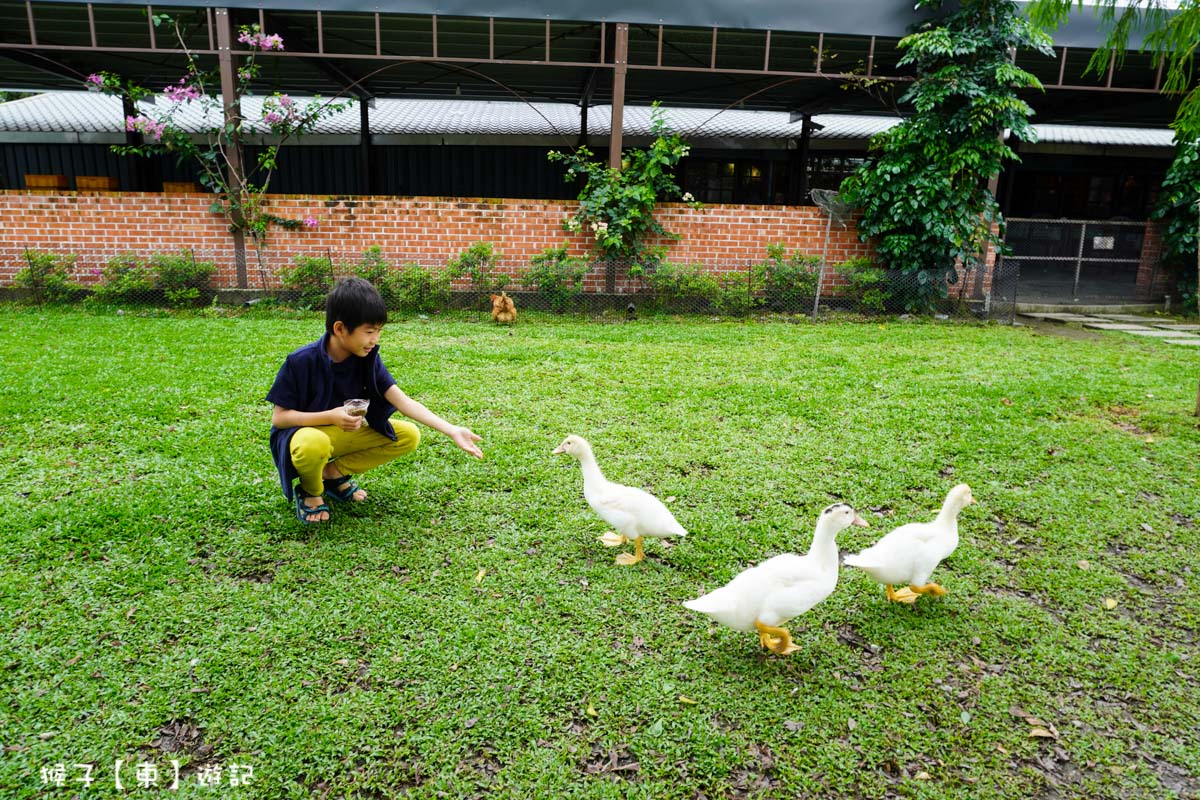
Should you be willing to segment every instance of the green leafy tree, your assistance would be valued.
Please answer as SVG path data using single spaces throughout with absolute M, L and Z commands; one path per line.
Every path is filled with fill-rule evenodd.
M 1165 258 L 1184 269 L 1183 289 L 1185 304 L 1194 308 L 1200 288 L 1200 267 L 1197 263 L 1197 232 L 1200 198 L 1200 83 L 1195 76 L 1195 60 L 1200 41 L 1200 0 L 1183 0 L 1169 5 L 1159 0 L 1093 0 L 1088 4 L 1100 18 L 1106 41 L 1093 53 L 1087 72 L 1100 76 L 1106 74 L 1110 64 L 1122 65 L 1132 35 L 1142 35 L 1141 51 L 1153 53 L 1153 66 L 1166 69 L 1162 89 L 1165 93 L 1182 97 L 1173 125 L 1178 146 L 1175 160 L 1169 170 L 1152 216 L 1163 223 Z M 1074 0 L 1034 0 L 1026 10 L 1036 24 L 1052 29 L 1062 24 L 1077 4 Z
M 1005 128 L 1018 140 L 1032 141 L 1036 138 L 1029 120 L 1033 110 L 1016 96 L 1019 89 L 1042 87 L 1036 77 L 1012 64 L 1010 49 L 1017 48 L 1052 54 L 1050 38 L 1017 13 L 1016 6 L 1007 0 L 965 0 L 956 10 L 899 41 L 905 53 L 899 64 L 915 68 L 916 79 L 899 101 L 911 104 L 915 112 L 900 124 L 872 139 L 872 152 L 862 166 L 842 184 L 840 192 L 863 211 L 858 230 L 863 240 L 875 239 L 877 254 L 884 266 L 914 276 L 918 289 L 909 302 L 909 307 L 927 307 L 947 293 L 947 284 L 956 281 L 956 265 L 979 268 L 988 245 L 1002 249 L 1002 217 L 986 182 L 1017 154 L 999 138 Z M 920 0 L 918 7 L 938 8 L 941 0 Z
M 1162 224 L 1164 256 L 1168 263 L 1181 270 L 1181 284 L 1185 308 L 1197 310 L 1197 299 L 1200 295 L 1200 140 L 1179 146 L 1176 156 L 1164 179 L 1157 203 L 1151 216 Z
M 1106 41 L 1094 53 L 1088 65 L 1088 72 L 1100 76 L 1105 75 L 1113 62 L 1120 67 L 1129 48 L 1130 35 L 1142 35 L 1141 51 L 1153 53 L 1155 67 L 1165 67 L 1162 89 L 1165 93 L 1183 96 L 1173 125 L 1181 142 L 1200 141 L 1200 82 L 1196 81 L 1194 66 L 1200 39 L 1200 0 L 1185 0 L 1169 4 L 1160 0 L 1090 0 L 1086 5 L 1080 0 L 1033 0 L 1026 11 L 1034 23 L 1048 29 L 1055 29 L 1067 19 L 1073 7 L 1094 7 L 1092 12 L 1099 16 Z
M 654 218 L 654 210 L 658 201 L 681 198 L 697 207 L 690 194 L 684 194 L 674 180 L 674 169 L 690 149 L 679 134 L 668 131 L 659 106 L 654 103 L 651 131 L 656 138 L 649 148 L 624 150 L 621 169 L 611 168 L 595 160 L 592 152 L 583 145 L 571 153 L 553 151 L 548 154 L 549 159 L 567 165 L 565 179 L 570 182 L 582 177 L 586 183 L 578 196 L 579 210 L 563 224 L 568 231 L 588 230 L 594 237 L 596 249 L 604 258 L 629 261 L 631 275 L 641 275 L 644 267 L 657 264 L 662 255 L 661 249 L 649 246 L 645 240 L 653 235 L 674 240 L 680 237 L 665 230 Z

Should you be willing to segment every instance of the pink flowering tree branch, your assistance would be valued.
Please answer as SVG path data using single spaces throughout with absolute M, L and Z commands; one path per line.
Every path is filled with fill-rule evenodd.
M 225 120 L 218 73 L 203 69 L 187 45 L 185 33 L 177 21 L 166 15 L 152 15 L 153 25 L 170 24 L 188 63 L 185 75 L 157 92 L 129 81 L 114 72 L 104 71 L 89 75 L 84 82 L 87 89 L 128 99 L 140 113 L 126 117 L 126 131 L 141 134 L 141 143 L 112 146 L 115 153 L 145 156 L 175 155 L 180 163 L 191 161 L 200 168 L 199 182 L 216 196 L 210 209 L 229 218 L 231 231 L 247 231 L 262 248 L 271 224 L 290 229 L 315 228 L 318 222 L 312 215 L 302 220 L 278 217 L 265 209 L 264 197 L 278 163 L 279 148 L 289 141 L 311 133 L 320 121 L 346 108 L 346 103 L 315 97 L 303 102 L 277 91 L 263 99 L 257 119 Z M 247 95 L 260 70 L 255 57 L 263 52 L 284 50 L 284 40 L 277 34 L 266 34 L 256 25 L 241 26 L 237 40 L 248 49 L 237 72 L 237 98 Z M 273 142 L 263 148 L 252 166 L 231 157 L 246 133 L 268 134 Z M 185 122 L 185 118 L 200 119 L 199 125 Z

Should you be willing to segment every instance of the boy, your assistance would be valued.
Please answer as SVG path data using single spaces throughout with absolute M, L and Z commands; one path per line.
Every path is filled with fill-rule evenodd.
M 401 391 L 380 359 L 377 345 L 388 311 L 374 285 L 358 277 L 338 280 L 326 299 L 326 333 L 320 340 L 295 351 L 286 358 L 266 399 L 273 404 L 270 443 L 285 497 L 294 501 L 297 518 L 306 525 L 328 521 L 331 513 L 321 497 L 326 494 L 340 502 L 361 502 L 368 496 L 350 478 L 416 449 L 420 439 L 419 429 L 408 421 L 388 422 L 393 410 L 449 436 L 459 448 L 479 459 L 483 454 L 474 443 L 482 439 L 467 428 L 452 425 Z M 343 407 L 345 400 L 357 398 L 370 400 L 365 416 L 354 416 Z

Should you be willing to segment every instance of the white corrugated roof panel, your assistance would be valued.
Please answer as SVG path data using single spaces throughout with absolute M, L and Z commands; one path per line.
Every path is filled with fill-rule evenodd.
M 418 99 L 378 99 L 369 113 L 372 134 L 396 136 L 577 136 L 581 111 L 575 105 L 560 103 L 491 102 Z M 120 99 L 102 94 L 86 92 L 51 92 L 0 104 L 0 132 L 119 133 L 125 129 Z M 779 140 L 798 137 L 802 127 L 783 112 L 686 108 L 662 108 L 667 127 L 691 139 Z M 1052 125 L 1035 125 L 1041 143 L 1170 147 L 1174 138 L 1173 130 L 1161 129 Z M 813 134 L 815 139 L 864 140 L 897 124 L 898 117 L 831 115 L 813 116 L 822 127 Z M 177 118 L 184 129 L 196 133 L 216 125 L 220 119 L 220 109 L 213 104 L 186 102 Z M 358 135 L 359 110 L 354 100 L 346 108 L 318 122 L 315 135 Z M 650 136 L 653 109 L 641 105 L 624 108 L 624 134 L 631 137 Z M 262 117 L 263 96 L 249 96 L 242 98 L 242 113 L 255 133 L 267 133 L 266 126 L 254 122 Z M 589 135 L 608 136 L 611 119 L 611 106 L 589 108 Z M 295 98 L 298 103 L 306 104 L 312 98 Z M 167 100 L 158 98 L 160 110 Z

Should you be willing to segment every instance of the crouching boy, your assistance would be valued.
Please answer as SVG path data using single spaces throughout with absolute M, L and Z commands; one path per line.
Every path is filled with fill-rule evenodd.
M 387 317 L 386 305 L 372 284 L 358 277 L 339 280 L 326 298 L 326 333 L 321 339 L 289 354 L 266 398 L 273 406 L 270 444 L 285 496 L 294 503 L 296 516 L 303 524 L 323 523 L 331 517 L 324 495 L 340 502 L 361 502 L 368 496 L 351 478 L 415 450 L 421 437 L 417 426 L 407 421 L 389 422 L 394 411 L 450 437 L 461 450 L 481 459 L 480 437 L 465 427 L 452 425 L 401 391 L 379 357 L 378 341 Z M 353 399 L 369 400 L 364 417 L 360 409 L 347 409 L 344 402 Z

